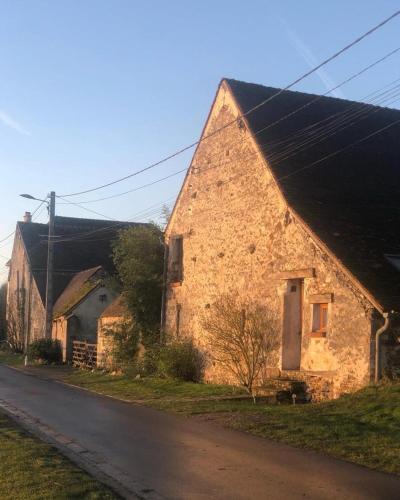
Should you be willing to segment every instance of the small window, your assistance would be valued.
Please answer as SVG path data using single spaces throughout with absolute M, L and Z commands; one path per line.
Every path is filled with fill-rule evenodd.
M 183 236 L 176 236 L 171 239 L 171 248 L 170 271 L 170 282 L 178 282 L 183 280 Z
M 328 303 L 318 303 L 313 305 L 313 325 L 312 332 L 317 333 L 324 334 L 320 336 L 325 336 L 327 332 L 328 316 Z
M 101 302 L 105 302 L 107 300 L 107 296 L 106 294 L 103 294 L 99 295 L 99 301 Z
M 179 338 L 180 332 L 181 313 L 181 304 L 176 304 L 176 337 Z

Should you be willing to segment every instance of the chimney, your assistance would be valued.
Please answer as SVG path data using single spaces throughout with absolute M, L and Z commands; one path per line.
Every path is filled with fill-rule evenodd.
M 31 223 L 32 221 L 32 217 L 31 212 L 27 211 L 26 211 L 23 218 L 24 223 Z

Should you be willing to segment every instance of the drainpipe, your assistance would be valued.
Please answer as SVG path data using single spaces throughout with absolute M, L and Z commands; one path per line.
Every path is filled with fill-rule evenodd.
M 386 332 L 390 325 L 390 317 L 388 312 L 385 312 L 381 315 L 383 315 L 384 319 L 385 320 L 383 325 L 377 330 L 375 340 L 375 384 L 377 384 L 379 380 L 380 372 L 380 336 L 384 333 Z
M 160 337 L 160 343 L 163 344 L 165 340 L 165 327 L 166 305 L 167 279 L 168 267 L 169 248 L 168 244 L 164 241 L 164 255 L 163 278 L 162 295 L 161 310 L 161 314 Z

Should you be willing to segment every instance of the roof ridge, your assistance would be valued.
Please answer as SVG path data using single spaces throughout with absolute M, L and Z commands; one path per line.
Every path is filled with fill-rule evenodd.
M 249 82 L 243 80 L 239 80 L 232 78 L 228 78 L 224 77 L 221 81 L 225 81 L 229 83 L 233 82 L 246 85 L 258 87 L 269 90 L 276 91 L 276 94 L 281 93 L 289 93 L 324 99 L 344 103 L 357 104 L 379 109 L 384 110 L 392 111 L 400 113 L 400 109 L 396 108 L 392 108 L 387 106 L 380 106 L 378 105 L 355 100 L 321 94 L 311 93 L 298 90 L 284 89 L 278 87 L 274 87 L 261 84 L 257 83 Z

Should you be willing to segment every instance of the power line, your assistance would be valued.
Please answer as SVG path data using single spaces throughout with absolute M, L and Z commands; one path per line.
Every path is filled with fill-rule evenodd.
M 323 94 L 317 96 L 312 100 L 281 117 L 272 123 L 255 132 L 254 135 L 257 135 L 277 125 L 288 118 L 307 108 L 319 100 L 358 77 L 389 58 L 400 51 L 400 47 L 399 47 L 390 51 L 381 57 L 344 80 Z M 76 203 L 85 204 L 94 203 L 116 198 L 151 186 L 187 171 L 186 166 L 185 168 L 156 180 L 126 191 L 112 195 L 91 200 L 81 200 Z M 385 86 L 363 98 L 366 99 L 387 86 Z M 280 142 L 283 143 L 288 142 L 285 140 Z M 236 141 L 228 145 L 235 144 Z M 321 121 L 331 118 L 329 117 Z
M 323 157 L 295 171 L 280 177 L 276 178 L 276 181 L 284 180 L 305 170 L 312 168 L 329 159 L 373 137 L 395 125 L 400 123 L 400 118 L 378 129 L 355 141 L 333 152 L 323 156 Z M 83 233 L 77 237 L 63 240 L 58 240 L 54 243 L 60 243 L 63 241 L 73 241 L 77 239 L 80 239 L 86 235 L 92 234 L 96 232 L 105 230 L 108 228 L 101 228 L 87 233 Z M 247 174 L 246 170 L 226 181 L 222 184 L 227 184 L 232 181 Z M 214 184 L 209 184 L 202 188 L 205 192 Z M 255 156 L 258 152 L 254 152 L 247 156 Z M 110 230 L 117 226 L 109 226 Z M 125 224 L 121 222 L 121 226 Z M 275 181 L 271 181 L 270 184 L 274 182 Z M 202 212 L 206 212 L 204 209 Z
M 79 201 L 78 203 L 81 205 L 84 204 L 93 203 L 107 200 L 119 197 L 145 188 L 151 186 L 175 176 L 186 171 L 187 171 L 187 167 L 182 169 L 167 176 L 161 178 L 154 181 L 137 187 L 124 192 L 105 197 L 92 200 Z
M 85 207 L 81 206 L 81 204 L 74 202 L 68 200 L 61 196 L 55 196 L 59 199 L 60 199 L 64 200 L 67 204 L 73 205 L 77 207 L 81 208 L 81 209 L 99 216 L 104 218 L 106 219 L 115 220 L 117 220 L 111 217 L 110 217 L 98 212 Z
M 68 237 L 68 235 L 63 235 L 66 237 L 63 239 L 58 239 L 53 242 L 55 243 L 59 243 L 67 241 L 73 241 L 78 239 L 82 239 L 93 234 L 100 232 L 105 232 L 115 230 L 116 228 L 126 226 L 130 222 L 131 222 L 139 216 L 148 218 L 149 216 L 154 215 L 154 210 L 158 209 L 157 210 L 157 214 L 166 203 L 174 199 L 176 199 L 176 195 L 175 195 L 167 199 L 162 202 L 158 202 L 152 205 L 146 209 L 140 211 L 130 217 L 125 221 L 118 222 L 109 226 L 99 228 Z M 57 238 L 60 238 L 60 235 L 57 235 Z
M 307 72 L 302 75 L 291 83 L 268 98 L 264 100 L 235 119 L 221 127 L 208 134 L 196 141 L 184 147 L 168 156 L 137 171 L 110 182 L 96 187 L 78 192 L 61 195 L 64 197 L 69 197 L 84 194 L 102 189 L 118 183 L 138 175 L 172 159 L 191 149 L 207 139 L 215 135 L 233 124 L 237 123 L 241 118 L 247 116 L 280 95 L 285 91 L 290 89 L 315 72 L 338 57 L 376 31 L 385 25 L 400 14 L 400 9 L 388 17 L 351 42 L 341 49 Z
M 1 243 L 9 239 L 10 238 L 14 235 L 16 231 L 15 230 L 9 234 L 4 238 L 0 240 L 0 244 Z M 44 202 L 43 200 L 39 205 L 32 213 L 32 217 L 34 216 L 36 212 L 40 209 Z M 2 248 L 1 246 L 0 248 Z

